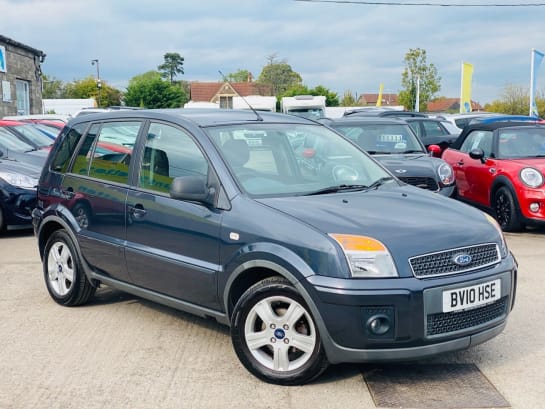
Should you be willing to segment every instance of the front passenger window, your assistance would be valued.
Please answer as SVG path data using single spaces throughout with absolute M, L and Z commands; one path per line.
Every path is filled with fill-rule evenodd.
M 152 123 L 149 129 L 140 168 L 139 187 L 169 194 L 171 181 L 176 177 L 193 175 L 194 176 L 201 176 L 206 179 L 208 172 L 208 164 L 206 159 L 196 143 L 185 131 L 169 125 L 158 123 Z

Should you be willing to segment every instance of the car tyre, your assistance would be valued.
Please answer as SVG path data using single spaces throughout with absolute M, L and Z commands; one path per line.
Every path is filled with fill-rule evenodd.
M 494 207 L 495 217 L 503 231 L 511 232 L 520 231 L 523 226 L 521 222 L 519 213 L 517 209 L 517 202 L 511 191 L 508 187 L 504 186 L 497 190 L 494 196 Z
M 327 368 L 328 364 L 317 326 L 303 298 L 287 280 L 281 277 L 270 277 L 255 284 L 246 291 L 235 305 L 232 317 L 231 335 L 234 348 L 239 359 L 247 370 L 263 381 L 281 385 L 299 385 L 307 383 L 318 377 Z
M 63 230 L 56 230 L 49 238 L 46 244 L 43 260 L 43 269 L 46 286 L 51 297 L 58 303 L 65 306 L 77 306 L 85 303 L 91 298 L 97 289 L 89 282 L 84 272 L 77 252 L 74 244 L 71 238 L 67 232 Z

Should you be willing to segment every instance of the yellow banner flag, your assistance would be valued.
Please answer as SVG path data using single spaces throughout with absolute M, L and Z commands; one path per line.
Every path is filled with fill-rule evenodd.
M 381 83 L 379 87 L 379 92 L 378 97 L 376 102 L 376 106 L 379 107 L 382 105 L 382 100 L 383 84 Z
M 460 107 L 460 113 L 467 113 L 472 111 L 471 100 L 471 92 L 473 69 L 473 65 L 468 63 L 462 62 L 461 88 Z

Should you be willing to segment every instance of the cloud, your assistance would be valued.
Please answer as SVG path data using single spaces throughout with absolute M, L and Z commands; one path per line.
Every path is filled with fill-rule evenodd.
M 96 74 L 90 60 L 99 58 L 101 77 L 110 84 L 123 89 L 133 76 L 156 69 L 166 52 L 177 52 L 185 57 L 185 80 L 219 81 L 219 70 L 226 74 L 245 68 L 257 77 L 271 54 L 283 59 L 302 76 L 307 86 L 322 85 L 342 95 L 346 89 L 358 94 L 377 91 L 380 83 L 384 84 L 386 93 L 400 91 L 405 54 L 413 47 L 427 50 L 428 63 L 434 63 L 442 79 L 440 95 L 455 97 L 459 95 L 461 61 L 474 64 L 473 99 L 485 104 L 499 97 L 506 84 L 529 84 L 530 52 L 532 46 L 545 52 L 545 28 L 542 17 L 543 8 L 475 7 L 449 7 L 367 6 L 348 4 L 314 3 L 285 0 L 241 0 L 234 2 L 219 0 L 202 0 L 195 2 L 183 2 L 172 0 L 156 0 L 151 4 L 146 0 L 96 0 L 92 2 L 81 0 L 0 0 L 2 15 L 2 34 L 47 53 L 43 71 L 66 82 Z M 545 66 L 537 74 L 538 89 L 545 87 Z

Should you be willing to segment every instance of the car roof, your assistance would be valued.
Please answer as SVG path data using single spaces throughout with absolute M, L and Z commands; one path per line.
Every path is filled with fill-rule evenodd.
M 172 109 L 153 109 L 131 110 L 119 110 L 101 113 L 97 113 L 82 115 L 69 120 L 71 125 L 82 122 L 87 122 L 91 120 L 106 120 L 119 118 L 136 119 L 140 118 L 149 119 L 161 119 L 179 121 L 189 121 L 201 127 L 220 125 L 224 125 L 247 122 L 250 123 L 262 122 L 277 123 L 316 124 L 317 122 L 304 118 L 293 115 L 289 115 L 264 111 L 254 112 L 248 109 L 224 109 L 184 108 L 176 108 Z
M 403 117 L 402 119 L 408 122 L 415 121 L 419 121 L 438 122 L 444 122 L 447 120 L 446 119 L 434 117 L 435 118 L 427 117 Z
M 7 119 L 0 119 L 0 126 L 7 126 L 24 125 L 29 123 L 13 120 Z
M 460 135 L 452 145 L 451 147 L 454 149 L 458 149 L 466 138 L 469 133 L 476 130 L 490 131 L 494 131 L 498 129 L 507 129 L 534 128 L 545 128 L 545 124 L 542 124 L 530 122 L 505 121 L 503 122 L 477 123 L 468 125 L 465 127 Z
M 338 118 L 333 119 L 327 118 L 325 123 L 329 125 L 340 124 L 348 124 L 353 125 L 364 124 L 368 125 L 375 124 L 398 124 L 407 125 L 407 122 L 405 120 L 394 117 L 385 117 L 363 116 L 351 116 Z

